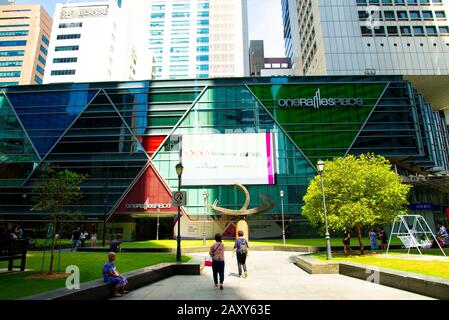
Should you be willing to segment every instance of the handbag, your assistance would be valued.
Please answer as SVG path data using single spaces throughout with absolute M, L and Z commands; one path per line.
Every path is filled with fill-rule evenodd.
M 211 267 L 212 265 L 212 258 L 211 256 L 207 256 L 205 257 L 204 266 L 206 266 Z

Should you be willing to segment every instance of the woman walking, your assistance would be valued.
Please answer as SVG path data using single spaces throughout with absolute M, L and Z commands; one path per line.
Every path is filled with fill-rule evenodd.
M 220 289 L 223 290 L 224 274 L 225 263 L 224 258 L 224 252 L 225 246 L 222 241 L 222 237 L 220 233 L 218 233 L 214 236 L 216 241 L 210 248 L 209 254 L 212 258 L 212 266 L 213 276 L 215 287 L 218 287 L 218 276 L 220 281 Z
M 371 250 L 378 250 L 379 248 L 377 242 L 377 233 L 374 228 L 370 228 L 369 235 L 370 242 L 371 246 Z
M 248 249 L 249 247 L 248 242 L 244 237 L 244 232 L 240 230 L 238 233 L 239 238 L 236 241 L 234 245 L 234 250 L 232 255 L 234 258 L 234 254 L 237 253 L 237 260 L 239 275 L 239 277 L 242 277 L 242 266 L 244 272 L 243 277 L 247 279 L 247 273 L 246 260 L 248 253 Z

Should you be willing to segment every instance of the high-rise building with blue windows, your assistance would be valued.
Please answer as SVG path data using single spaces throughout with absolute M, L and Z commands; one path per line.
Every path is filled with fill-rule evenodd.
M 10 5 L 8 1 L 0 2 L 0 86 L 10 85 L 41 84 L 43 80 L 44 71 L 46 66 L 47 56 L 52 23 L 52 19 L 41 5 Z
M 248 65 L 248 34 L 246 0 L 151 0 L 151 8 L 149 30 L 149 48 L 153 52 L 155 63 L 156 79 L 174 79 L 245 76 L 249 74 Z

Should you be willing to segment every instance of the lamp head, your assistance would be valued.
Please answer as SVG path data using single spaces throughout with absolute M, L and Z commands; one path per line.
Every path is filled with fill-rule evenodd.
M 181 176 L 183 172 L 184 166 L 183 168 L 182 163 L 178 163 L 176 166 L 176 172 L 178 176 Z
M 319 173 L 322 173 L 324 170 L 324 161 L 320 159 L 317 163 L 317 169 Z
M 283 198 L 284 196 L 284 192 L 282 189 L 280 192 L 280 197 Z

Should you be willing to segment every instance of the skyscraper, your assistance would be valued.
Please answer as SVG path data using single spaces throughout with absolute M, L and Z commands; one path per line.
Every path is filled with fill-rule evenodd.
M 292 31 L 294 26 L 299 29 L 299 48 L 291 49 L 291 57 L 300 61 L 302 72 L 307 75 L 384 74 L 427 75 L 449 75 L 449 0 L 359 0 L 355 1 L 311 0 L 283 0 L 284 18 L 284 28 Z M 291 43 L 286 40 L 286 50 L 290 52 Z M 288 13 L 285 7 L 288 2 Z M 297 11 L 298 17 L 294 16 Z
M 156 66 L 156 79 L 163 79 L 202 78 L 217 77 L 229 77 L 244 76 L 249 74 L 248 59 L 248 38 L 247 7 L 246 0 L 151 0 L 150 29 L 149 47 L 155 56 Z
M 41 5 L 4 5 L 0 7 L 0 18 L 1 22 L 0 27 L 0 85 L 37 84 L 42 83 L 46 63 L 47 53 L 51 31 L 52 19 Z
M 124 1 L 110 0 L 101 2 L 57 4 L 55 10 L 55 19 L 49 51 L 49 59 L 45 75 L 44 82 L 49 83 L 95 81 L 110 81 L 143 80 L 152 78 L 151 54 L 146 45 L 146 25 L 149 9 L 146 0 L 130 0 Z

